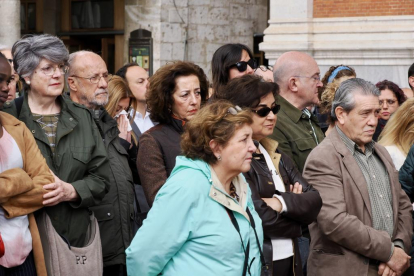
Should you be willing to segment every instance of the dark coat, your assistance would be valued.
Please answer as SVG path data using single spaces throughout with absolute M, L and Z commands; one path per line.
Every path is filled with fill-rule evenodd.
M 297 238 L 301 236 L 301 224 L 307 225 L 313 222 L 316 218 L 322 205 L 322 201 L 318 192 L 303 178 L 291 159 L 285 154 L 277 150 L 278 143 L 274 140 L 265 138 L 260 142 L 267 151 L 272 159 L 275 166 L 284 183 L 286 191 L 289 191 L 290 185 L 299 182 L 303 188 L 303 193 L 299 195 L 289 192 L 281 192 L 276 189 L 270 172 L 263 154 L 254 153 L 250 171 L 244 174 L 252 192 L 252 197 L 255 208 L 261 218 L 265 236 L 263 250 L 266 262 L 271 270 L 273 267 L 272 262 L 273 251 L 271 241 L 272 238 L 285 238 L 292 239 L 294 243 L 294 275 L 299 276 L 303 275 L 300 255 Z M 275 194 L 281 195 L 285 202 L 287 207 L 287 212 L 281 214 L 275 211 L 264 202 L 261 198 L 271 198 Z
M 124 147 L 121 145 L 117 123 L 107 112 L 106 110 L 102 109 L 98 118 L 95 117 L 95 121 L 99 129 L 105 145 L 108 156 L 110 167 L 110 182 L 111 188 L 104 198 L 100 205 L 92 208 L 99 224 L 102 246 L 104 266 L 121 264 L 126 265 L 126 259 L 125 251 L 131 243 L 134 234 L 132 227 L 134 215 L 134 185 L 131 171 L 128 162 L 128 154 Z
M 177 156 L 181 154 L 181 149 L 180 144 L 183 131 L 183 121 L 176 119 L 172 119 L 172 124 L 160 124 L 153 127 L 144 133 L 142 135 L 139 141 L 138 151 L 137 166 L 141 184 L 143 188 L 149 205 L 152 206 L 153 202 L 158 191 L 166 181 L 174 168 Z
M 56 231 L 67 239 L 72 246 L 84 246 L 86 234 L 90 219 L 88 208 L 99 204 L 109 189 L 109 175 L 110 169 L 106 151 L 98 130 L 89 111 L 83 106 L 73 102 L 61 96 L 56 98 L 61 107 L 61 112 L 57 126 L 55 154 L 52 154 L 48 139 L 40 126 L 34 119 L 31 112 L 26 94 L 18 117 L 15 102 L 5 104 L 3 111 L 12 115 L 24 122 L 35 138 L 37 144 L 49 167 L 61 180 L 72 184 L 81 199 L 73 202 L 62 202 L 57 205 L 45 208 Z

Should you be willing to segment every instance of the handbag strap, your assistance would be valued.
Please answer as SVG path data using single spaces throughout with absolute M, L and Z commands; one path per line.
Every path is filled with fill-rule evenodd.
M 225 207 L 226 210 L 229 216 L 232 223 L 239 235 L 245 255 L 244 267 L 243 268 L 243 274 L 241 275 L 245 276 L 247 272 L 251 275 L 250 269 L 252 264 L 255 259 L 256 258 L 253 258 L 249 265 L 248 263 L 249 249 L 250 240 L 248 243 L 246 249 L 244 249 L 244 245 L 243 240 L 241 236 L 240 229 L 237 221 L 235 217 L 233 212 L 229 209 Z M 255 222 L 248 207 L 246 207 L 246 213 L 248 214 L 250 221 L 250 223 L 252 227 L 254 232 L 257 245 L 259 250 L 260 258 L 262 266 L 262 275 L 264 275 L 268 276 L 269 274 L 269 268 L 265 261 L 265 259 L 262 251 L 260 246 L 260 242 L 255 228 Z

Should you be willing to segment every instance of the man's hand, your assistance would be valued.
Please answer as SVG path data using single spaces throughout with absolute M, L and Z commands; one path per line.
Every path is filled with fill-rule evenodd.
M 294 185 L 290 184 L 290 192 L 297 194 L 301 194 L 302 192 L 303 187 L 302 186 L 299 182 L 296 182 Z
M 384 263 L 379 264 L 378 275 L 383 276 L 396 276 L 397 274 L 388 266 Z
M 411 257 L 404 252 L 405 251 L 398 247 L 395 247 L 392 255 L 390 260 L 386 263 L 396 274 L 398 276 L 402 275 L 404 271 L 408 269 L 410 266 L 410 261 Z
M 276 198 L 262 198 L 262 199 L 269 207 L 278 212 L 282 212 L 281 211 L 283 207 L 282 204 L 279 199 L 275 197 Z
M 43 187 L 46 190 L 51 190 L 51 191 L 43 195 L 44 201 L 43 200 L 43 205 L 48 206 L 52 206 L 56 205 L 61 202 L 68 201 L 74 201 L 78 199 L 79 197 L 76 191 L 72 185 L 61 180 L 51 171 L 50 171 L 54 177 L 55 181 L 56 182 L 48 184 Z

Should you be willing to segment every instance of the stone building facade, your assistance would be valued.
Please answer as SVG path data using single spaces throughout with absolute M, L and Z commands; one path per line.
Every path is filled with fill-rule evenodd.
M 271 0 L 269 26 L 265 31 L 264 42 L 260 44 L 260 48 L 272 64 L 285 51 L 297 50 L 307 52 L 316 59 L 321 69 L 322 75 L 332 65 L 344 64 L 354 67 L 359 77 L 369 80 L 374 83 L 386 79 L 393 81 L 403 87 L 408 87 L 407 78 L 408 67 L 414 62 L 414 0 L 354 0 L 342 1 L 320 0 L 290 0 L 289 2 L 281 0 Z

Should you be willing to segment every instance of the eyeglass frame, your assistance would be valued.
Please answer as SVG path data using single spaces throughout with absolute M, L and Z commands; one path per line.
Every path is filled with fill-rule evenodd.
M 247 61 L 242 61 L 236 62 L 236 63 L 229 66 L 229 69 L 236 67 L 239 72 L 245 72 L 247 70 L 247 66 L 249 66 L 254 70 L 258 69 L 257 68 L 257 61 L 254 59 L 252 58 Z M 241 64 L 246 64 L 246 68 L 243 70 L 239 69 L 239 66 L 241 66 Z
M 263 118 L 268 116 L 270 112 L 273 112 L 274 116 L 275 115 L 281 110 L 281 106 L 278 104 L 276 104 L 271 108 L 267 106 L 261 108 L 257 110 L 251 109 L 252 112 L 256 113 L 259 117 Z M 263 116 L 257 113 L 264 109 L 268 109 L 268 110 L 267 114 L 263 115 Z M 276 109 L 276 112 L 273 110 Z
M 380 107 L 381 105 L 382 107 L 384 103 L 387 102 L 388 105 L 395 105 L 393 104 L 398 103 L 398 100 L 388 99 L 384 99 L 386 100 L 379 100 Z M 391 101 L 392 103 L 389 102 Z
M 112 79 L 113 75 L 108 73 L 107 78 L 109 79 L 105 80 L 105 77 L 103 75 L 103 74 L 96 76 L 89 77 L 85 77 L 74 75 L 73 75 L 69 77 L 73 77 L 85 79 L 90 80 L 88 81 L 92 84 L 98 84 L 100 81 L 102 77 L 103 79 L 104 77 L 105 82 L 109 82 Z M 99 77 L 96 82 L 93 82 L 92 79 L 95 78 L 96 78 Z
M 264 72 L 269 71 L 273 72 L 273 66 L 267 65 L 268 66 L 262 65 L 259 66 L 255 69 L 254 70 L 255 72 L 259 69 Z
M 53 76 L 55 74 L 57 69 L 59 69 L 61 74 L 65 75 L 68 72 L 69 68 L 66 64 L 58 64 L 60 65 L 55 65 L 51 66 L 53 69 L 51 73 L 50 74 L 45 72 L 46 69 L 45 68 L 41 68 L 39 69 L 44 75 L 49 76 Z M 58 67 L 63 66 L 63 71 Z
M 319 74 L 318 77 L 312 76 L 308 77 L 310 76 L 303 76 L 297 75 L 299 76 L 294 76 L 292 77 L 302 78 L 300 77 L 306 78 L 310 78 L 317 82 L 320 82 L 321 81 L 321 77 Z

